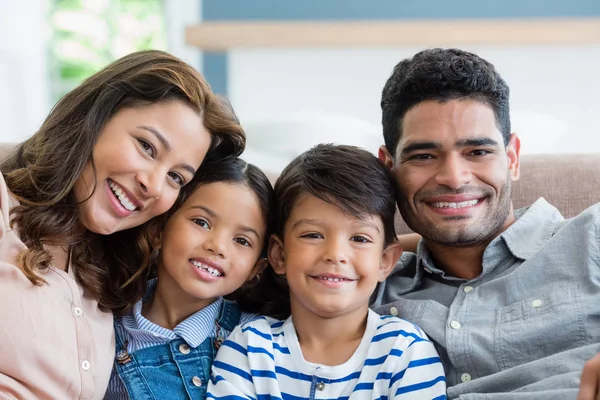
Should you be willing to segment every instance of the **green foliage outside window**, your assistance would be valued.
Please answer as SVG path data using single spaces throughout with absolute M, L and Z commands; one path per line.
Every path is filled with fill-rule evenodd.
M 49 59 L 51 70 L 51 91 L 53 99 L 57 100 L 83 80 L 115 59 L 134 51 L 146 49 L 166 49 L 166 37 L 163 4 L 163 0 L 52 0 L 51 15 L 52 39 Z

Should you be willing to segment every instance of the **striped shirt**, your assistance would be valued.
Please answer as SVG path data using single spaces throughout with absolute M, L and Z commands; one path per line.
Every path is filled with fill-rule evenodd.
M 207 337 L 217 335 L 215 322 L 219 315 L 224 298 L 219 298 L 206 307 L 200 310 L 183 321 L 172 330 L 160 326 L 145 318 L 141 313 L 143 303 L 150 299 L 156 287 L 157 280 L 153 279 L 148 282 L 148 287 L 143 298 L 135 304 L 129 313 L 115 319 L 116 329 L 120 329 L 125 335 L 128 341 L 127 348 L 130 353 L 153 346 L 161 345 L 180 338 L 184 340 L 190 347 L 195 348 L 204 342 Z M 128 398 L 125 387 L 115 370 L 113 369 L 105 399 L 115 400 Z M 255 314 L 242 313 L 240 319 L 240 325 L 258 318 Z M 219 335 L 226 338 L 230 332 L 222 328 Z
M 207 399 L 283 399 L 288 400 L 309 399 L 445 399 L 445 378 L 443 368 L 435 348 L 420 328 L 396 317 L 380 316 L 369 310 L 365 333 L 356 351 L 348 361 L 338 366 L 325 366 L 312 363 L 304 359 L 291 317 L 284 321 L 263 317 L 253 322 L 236 327 L 220 349 L 213 364 L 211 381 L 208 388 Z

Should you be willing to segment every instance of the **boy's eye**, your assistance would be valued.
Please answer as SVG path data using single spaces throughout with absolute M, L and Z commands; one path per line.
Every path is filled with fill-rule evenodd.
M 154 147 L 147 141 L 143 139 L 139 138 L 137 139 L 143 151 L 147 153 L 150 157 L 154 158 L 155 152 Z
M 363 236 L 358 235 L 351 237 L 351 241 L 357 242 L 360 243 L 371 243 L 371 240 Z
M 246 247 L 251 247 L 251 244 L 247 239 L 243 238 L 239 237 L 241 238 L 235 238 L 234 241 L 239 244 Z
M 416 154 L 409 157 L 409 160 L 429 160 L 435 158 L 430 154 Z
M 193 221 L 192 222 L 201 227 L 206 228 L 210 228 L 209 224 L 205 219 L 201 218 L 195 218 L 191 220 Z
M 324 237 L 321 234 L 317 233 L 308 233 L 300 236 L 301 238 L 314 239 L 319 239 Z

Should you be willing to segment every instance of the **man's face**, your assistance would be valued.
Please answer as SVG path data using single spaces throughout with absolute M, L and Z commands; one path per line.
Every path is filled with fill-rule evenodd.
M 433 101 L 422 102 L 407 112 L 403 121 L 401 137 L 393 158 L 384 146 L 380 150 L 380 157 L 393 171 L 400 189 L 398 204 L 402 216 L 411 229 L 423 236 L 425 240 L 448 246 L 469 246 L 486 243 L 514 222 L 511 195 L 511 183 L 518 179 L 520 142 L 514 133 L 505 149 L 501 132 L 497 129 L 494 111 L 486 104 L 472 100 L 452 100 L 444 103 Z

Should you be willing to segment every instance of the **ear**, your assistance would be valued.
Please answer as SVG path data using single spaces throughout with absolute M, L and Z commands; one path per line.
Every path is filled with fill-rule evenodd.
M 260 258 L 256 263 L 254 266 L 247 279 L 247 281 L 250 281 L 260 275 L 264 270 L 268 264 L 268 259 L 266 258 Z
M 520 174 L 520 139 L 514 132 L 510 137 L 509 142 L 506 149 L 509 163 L 509 171 L 512 181 L 518 181 Z
M 162 224 L 158 223 L 153 223 L 148 229 L 148 236 L 150 240 L 152 246 L 154 250 L 158 250 L 161 249 L 162 245 L 162 231 L 163 229 Z
M 381 145 L 383 146 L 380 146 L 378 152 L 378 156 L 379 160 L 383 162 L 387 168 L 391 170 L 393 168 L 394 164 L 394 160 L 390 153 L 385 145 Z
M 384 249 L 380 265 L 378 281 L 383 282 L 389 275 L 396 265 L 402 253 L 402 247 L 400 243 L 396 242 L 389 245 Z
M 268 253 L 268 257 L 270 264 L 274 270 L 279 276 L 285 274 L 285 261 L 284 248 L 282 240 L 276 235 L 272 235 L 270 239 Z

